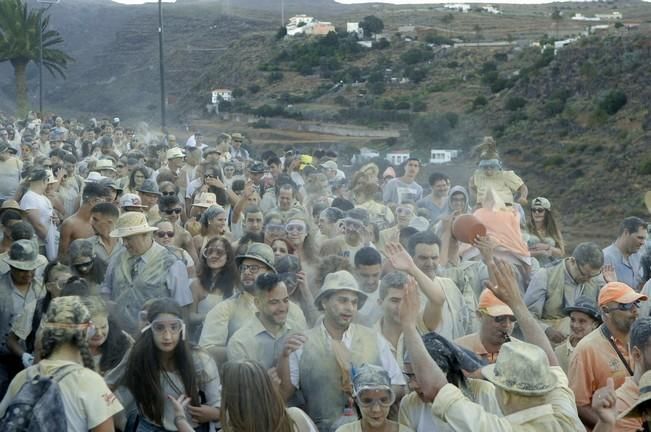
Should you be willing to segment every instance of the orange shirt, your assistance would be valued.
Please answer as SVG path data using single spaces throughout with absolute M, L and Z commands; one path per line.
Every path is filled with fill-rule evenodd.
M 631 377 L 627 377 L 623 385 L 616 390 L 616 408 L 618 413 L 622 413 L 623 411 L 627 410 L 635 404 L 639 398 L 640 394 L 638 386 Z M 642 429 L 642 418 L 636 417 L 629 417 L 631 418 L 618 419 L 613 430 L 620 432 L 635 432 Z
M 485 360 L 490 364 L 492 364 L 496 362 L 499 352 L 491 353 L 488 352 L 481 342 L 479 332 L 477 332 L 462 337 L 455 340 L 454 342 L 460 346 L 469 350 L 473 352 L 480 357 Z M 511 341 L 516 341 L 517 339 L 511 337 Z
M 574 393 L 577 406 L 590 406 L 594 391 L 607 385 L 607 378 L 613 377 L 615 388 L 619 388 L 630 375 L 614 349 L 604 335 L 599 327 L 586 336 L 578 343 L 570 360 L 568 375 L 570 386 Z M 628 346 L 615 339 L 616 345 L 626 360 L 631 365 Z

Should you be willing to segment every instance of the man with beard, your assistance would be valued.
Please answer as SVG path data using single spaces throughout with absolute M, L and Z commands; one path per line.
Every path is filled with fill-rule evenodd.
M 631 326 L 638 317 L 638 308 L 640 301 L 647 301 L 647 296 L 638 293 L 626 284 L 619 282 L 610 282 L 603 287 L 599 293 L 598 302 L 603 321 L 602 325 L 579 342 L 571 359 L 568 374 L 570 388 L 574 391 L 578 413 L 584 425 L 591 430 L 598 422 L 598 415 L 592 407 L 592 398 L 597 389 L 604 387 L 607 383 L 608 378 L 612 378 L 616 389 L 624 383 L 625 378 L 634 374 L 631 365 L 631 360 L 628 345 Z
M 236 260 L 240 273 L 240 290 L 234 296 L 219 303 L 207 313 L 198 345 L 210 352 L 218 364 L 224 363 L 227 356 L 226 346 L 233 334 L 251 320 L 255 318 L 256 308 L 254 301 L 255 284 L 258 276 L 264 273 L 270 272 L 277 273 L 274 264 L 275 257 L 270 246 L 262 243 L 251 243 L 244 254 L 236 256 Z M 299 328 L 307 328 L 306 320 L 299 306 L 290 302 L 288 312 L 288 319 L 295 323 Z
M 471 351 L 486 361 L 490 364 L 495 363 L 501 347 L 504 343 L 512 340 L 511 336 L 516 322 L 514 314 L 510 307 L 496 297 L 491 290 L 485 289 L 480 296 L 477 311 L 476 313 L 480 324 L 479 331 L 465 336 L 455 340 L 458 345 Z
M 92 242 L 87 239 L 77 239 L 70 243 L 69 250 L 69 261 L 73 276 L 77 276 L 84 279 L 88 284 L 90 290 L 93 295 L 99 295 L 99 289 L 103 280 L 107 267 L 107 263 L 97 259 L 94 252 Z
M 287 287 L 283 281 L 277 274 L 269 272 L 261 274 L 256 280 L 254 303 L 257 310 L 254 318 L 233 334 L 228 343 L 227 352 L 229 361 L 238 361 L 251 360 L 259 362 L 267 369 L 274 367 L 283 348 L 285 340 L 290 333 L 304 329 L 288 319 L 290 303 Z
M 350 405 L 352 394 L 345 383 L 350 382 L 350 369 L 359 367 L 363 364 L 373 364 L 387 370 L 395 395 L 402 395 L 405 380 L 387 342 L 377 331 L 354 323 L 358 308 L 362 307 L 367 298 L 366 294 L 360 290 L 354 277 L 348 271 L 342 270 L 327 275 L 319 293 L 315 300 L 315 304 L 324 314 L 322 322 L 304 334 L 296 334 L 288 338 L 278 363 L 278 372 L 281 379 L 281 390 L 287 401 L 297 389 L 301 389 L 306 402 L 306 412 L 314 421 L 321 432 L 328 432 L 335 429 L 334 424 Z
M 615 272 L 617 277 L 617 281 L 624 283 L 636 290 L 641 289 L 642 282 L 642 268 L 640 264 L 640 260 L 642 254 L 640 250 L 645 243 L 648 235 L 647 230 L 647 223 L 636 217 L 628 217 L 623 220 L 619 229 L 619 235 L 615 242 L 603 250 L 605 264 L 614 266 Z

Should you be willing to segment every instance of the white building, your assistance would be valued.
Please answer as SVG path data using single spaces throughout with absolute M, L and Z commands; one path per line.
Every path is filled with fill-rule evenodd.
M 619 20 L 623 19 L 623 17 L 621 13 L 617 11 L 616 11 L 609 14 L 595 14 L 595 17 L 604 20 Z
M 219 100 L 220 99 L 224 101 L 230 102 L 234 99 L 232 94 L 232 90 L 228 89 L 213 89 L 211 93 L 211 100 L 213 104 L 217 104 Z
M 471 9 L 471 5 L 467 4 L 446 4 L 443 6 L 445 9 L 449 9 L 465 13 L 468 13 Z
M 403 149 L 401 150 L 394 150 L 387 153 L 385 159 L 393 165 L 399 165 L 406 161 L 410 156 L 410 151 Z
M 440 164 L 447 163 L 458 157 L 459 150 L 434 149 L 432 149 L 430 153 L 430 163 L 435 164 Z
M 482 11 L 498 15 L 502 14 L 502 11 L 490 5 L 486 6 L 484 6 L 482 7 Z
M 289 18 L 289 23 L 286 27 L 288 37 L 289 36 L 293 36 L 297 34 L 305 33 L 305 27 L 310 24 L 316 22 L 315 18 L 310 16 L 304 15 L 297 15 Z
M 597 17 L 587 17 L 579 13 L 576 13 L 571 19 L 571 20 L 580 21 L 601 21 L 601 19 Z
M 349 34 L 356 34 L 358 38 L 362 39 L 364 36 L 364 32 L 362 27 L 360 27 L 359 22 L 347 22 L 346 27 L 348 35 Z

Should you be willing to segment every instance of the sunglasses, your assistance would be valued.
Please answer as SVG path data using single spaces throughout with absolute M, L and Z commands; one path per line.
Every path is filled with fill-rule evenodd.
M 181 208 L 177 208 L 173 209 L 167 209 L 163 211 L 165 213 L 169 215 L 174 214 L 179 214 L 183 211 L 182 210 Z
M 400 216 L 407 216 L 413 214 L 413 210 L 411 208 L 407 207 L 397 207 L 396 210 L 396 214 Z
M 156 235 L 160 238 L 165 238 L 165 237 L 169 238 L 173 238 L 175 234 L 174 231 L 160 231 L 160 230 L 156 232 Z
M 263 269 L 263 266 L 259 265 L 251 265 L 244 264 L 240 265 L 240 272 L 242 273 L 246 273 L 247 271 L 251 271 L 252 273 L 256 273 L 262 269 Z
M 279 224 L 269 224 L 265 226 L 265 232 L 272 233 L 284 233 L 286 228 L 285 229 L 285 225 Z
M 618 310 L 623 311 L 630 311 L 634 308 L 639 308 L 640 304 L 640 300 L 636 300 L 635 302 L 623 304 L 619 303 L 618 302 L 616 306 L 609 308 L 609 311 L 614 311 Z
M 208 258 L 212 256 L 213 256 L 218 258 L 223 256 L 226 255 L 226 251 L 224 248 L 214 247 L 213 247 L 205 249 L 202 253 L 203 258 Z
M 162 192 L 160 193 L 164 196 L 172 196 L 176 195 L 176 192 L 172 191 L 168 192 Z
M 543 208 L 532 208 L 532 213 L 544 213 L 545 211 L 545 209 Z

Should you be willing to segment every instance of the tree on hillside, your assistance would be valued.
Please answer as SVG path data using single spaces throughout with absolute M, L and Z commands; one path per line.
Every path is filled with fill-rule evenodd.
M 450 28 L 451 24 L 454 20 L 454 16 L 452 13 L 448 13 L 441 18 L 442 23 L 446 26 L 448 33 L 448 37 L 451 37 L 451 32 Z
M 560 10 L 559 9 L 555 7 L 552 12 L 551 14 L 551 18 L 554 23 L 555 32 L 555 36 L 558 40 L 559 34 L 559 25 L 563 18 L 563 17 Z
M 482 32 L 482 28 L 479 24 L 475 24 L 473 27 L 473 30 L 475 34 L 476 43 L 479 44 L 479 42 L 482 37 L 481 32 Z
M 364 32 L 364 36 L 371 36 L 375 34 L 381 33 L 384 28 L 384 24 L 382 20 L 375 16 L 367 16 L 363 18 L 363 20 L 359 23 Z
M 57 31 L 48 29 L 49 23 L 49 16 L 44 14 L 43 10 L 30 10 L 22 0 L 0 0 L 0 62 L 9 61 L 14 69 L 16 85 L 16 95 L 17 115 L 24 116 L 28 109 L 27 84 L 26 70 L 29 62 L 39 62 L 39 31 L 42 32 L 43 50 L 43 66 L 54 76 L 65 78 L 64 70 L 66 69 L 68 62 L 73 61 L 72 57 L 56 47 L 63 43 L 63 39 Z

